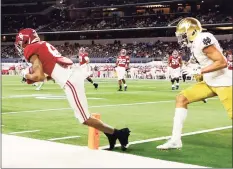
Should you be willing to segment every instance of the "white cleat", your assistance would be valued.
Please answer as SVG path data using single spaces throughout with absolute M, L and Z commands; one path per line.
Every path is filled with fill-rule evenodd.
M 156 148 L 161 150 L 176 149 L 181 149 L 182 147 L 182 141 L 181 140 L 177 141 L 174 141 L 170 139 L 171 140 L 169 140 L 165 143 L 156 147 Z
M 41 88 L 37 88 L 34 90 L 39 91 L 41 90 Z

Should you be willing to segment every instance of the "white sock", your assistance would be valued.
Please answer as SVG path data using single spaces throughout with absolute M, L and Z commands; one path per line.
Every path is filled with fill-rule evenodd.
M 187 116 L 187 114 L 188 110 L 184 108 L 176 108 L 175 111 L 175 113 L 173 125 L 172 138 L 170 139 L 176 141 L 181 139 L 182 130 L 183 126 L 183 124 Z
M 173 85 L 172 83 L 172 88 L 175 87 L 174 83 Z
M 176 83 L 176 86 L 179 86 L 179 83 Z
M 37 89 L 41 89 L 41 88 L 44 84 L 44 82 L 41 82 L 37 88 Z
M 124 87 L 128 86 L 126 85 L 128 84 L 124 84 Z

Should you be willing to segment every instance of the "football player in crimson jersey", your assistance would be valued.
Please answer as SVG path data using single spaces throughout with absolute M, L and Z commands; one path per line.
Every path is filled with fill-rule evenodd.
M 98 89 L 98 84 L 94 82 L 93 81 L 90 76 L 91 75 L 90 71 L 91 72 L 89 64 L 90 60 L 88 56 L 88 54 L 85 49 L 86 48 L 81 47 L 79 50 L 78 59 L 79 57 L 79 63 L 81 67 L 82 67 L 84 72 L 85 72 L 87 77 L 86 80 L 90 82 L 95 88 L 96 89 Z
M 182 60 L 177 50 L 174 50 L 172 54 L 169 58 L 168 63 L 168 65 L 170 69 L 170 73 L 172 86 L 172 90 L 179 89 L 179 80 L 181 72 L 182 62 Z M 174 84 L 175 83 L 176 80 L 176 88 Z
M 122 81 L 124 85 L 124 89 L 126 92 L 127 88 L 127 85 L 125 79 L 125 74 L 127 69 L 129 69 L 129 65 L 130 59 L 129 61 L 129 56 L 126 55 L 127 53 L 125 49 L 122 49 L 120 52 L 120 54 L 117 59 L 116 64 L 116 71 L 118 79 L 119 89 L 118 91 L 122 91 Z
M 116 129 L 91 116 L 88 110 L 88 105 L 84 85 L 85 76 L 82 71 L 81 67 L 73 66 L 73 62 L 68 58 L 64 57 L 58 52 L 56 48 L 49 43 L 44 41 L 40 41 L 40 40 L 35 30 L 28 28 L 20 31 L 16 36 L 15 46 L 18 51 L 23 55 L 28 62 L 32 63 L 32 71 L 31 71 L 25 75 L 27 82 L 36 82 L 45 80 L 45 74 L 54 79 L 64 91 L 67 99 L 70 105 L 74 112 L 76 118 L 83 124 L 87 126 L 90 126 L 104 132 L 108 139 L 110 144 L 110 149 L 114 148 L 117 138 L 120 142 L 123 150 L 125 150 L 128 143 L 128 139 L 130 131 L 126 128 L 119 130 Z

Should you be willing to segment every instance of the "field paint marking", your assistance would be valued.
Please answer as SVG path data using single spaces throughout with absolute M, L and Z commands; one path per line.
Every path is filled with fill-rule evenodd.
M 48 139 L 48 141 L 51 141 L 62 140 L 76 138 L 80 138 L 82 136 L 66 136 L 68 137 L 55 138 Z
M 52 94 L 32 94 L 30 95 L 13 95 L 6 97 L 2 97 L 3 99 L 8 98 L 23 98 L 34 97 L 45 96 L 49 96 Z
M 118 104 L 106 105 L 90 106 L 88 107 L 90 108 L 94 108 L 109 107 L 125 106 L 141 105 L 149 104 L 153 104 L 164 103 L 175 102 L 175 100 L 168 100 L 166 101 L 147 102 L 142 102 L 136 103 L 122 104 Z M 68 110 L 70 110 L 73 108 L 58 108 L 54 109 L 49 109 L 35 110 L 23 111 L 13 112 L 9 112 L 1 113 L 2 115 L 7 114 L 13 114 L 24 113 L 37 112 L 52 111 Z M 217 98 L 211 98 L 208 100 L 215 100 L 219 98 Z
M 125 104 L 118 104 L 106 105 L 90 106 L 88 107 L 90 108 L 94 108 L 109 107 L 124 106 L 140 105 L 151 104 L 163 103 L 172 102 L 176 102 L 173 100 L 168 100 L 166 101 L 147 102 L 141 102 L 137 103 Z M 8 112 L 2 113 L 2 115 L 7 114 L 13 114 L 22 113 L 37 112 L 52 111 L 66 110 L 70 110 L 73 108 L 58 108 L 54 109 L 50 109 L 34 110 L 23 111 L 13 112 Z
M 89 106 L 89 108 L 93 108 L 104 107 L 109 107 L 122 106 L 126 106 L 139 105 L 152 104 L 163 103 L 172 102 L 176 102 L 173 100 L 169 100 L 165 101 L 161 101 L 151 102 L 146 102 L 134 103 L 124 104 L 120 104 L 106 105 L 93 106 Z
M 15 112 L 11 112 L 1 113 L 2 115 L 7 114 L 12 114 L 23 113 L 36 112 L 52 111 L 66 110 L 70 110 L 72 108 L 61 108 L 57 109 L 47 109 L 35 110 L 21 111 Z
M 120 92 L 114 91 L 116 92 L 92 92 L 88 93 L 87 91 L 86 95 L 90 94 L 89 95 L 93 94 L 93 95 L 97 94 L 95 95 L 108 94 L 133 94 L 144 93 L 159 92 L 169 92 L 173 90 L 159 90 L 155 91 L 157 90 L 141 91 L 141 90 L 139 91 L 134 91 Z M 64 96 L 65 98 L 65 95 L 54 95 L 46 93 L 47 94 L 39 94 L 23 95 L 13 95 L 5 97 L 2 97 L 2 99 L 7 99 L 20 98 L 24 98 L 37 97 L 38 95 L 38 97 L 42 96 L 40 97 L 47 96 Z M 36 90 L 35 92 L 37 92 Z
M 222 127 L 210 129 L 196 131 L 192 132 L 184 133 L 180 136 L 188 136 L 200 134 L 211 132 L 223 130 L 227 129 L 231 129 L 233 127 L 231 126 L 224 126 L 226 127 Z M 166 140 L 171 138 L 171 136 L 164 136 L 162 137 L 154 138 L 143 140 L 136 141 L 130 142 L 129 142 L 128 146 L 131 145 L 139 144 L 144 143 L 156 141 Z M 104 146 L 100 147 L 100 149 L 104 149 L 109 148 L 109 144 L 108 146 Z M 116 144 L 115 148 L 116 147 L 120 147 L 121 146 L 120 144 Z
M 10 134 L 12 135 L 17 134 L 28 133 L 39 132 L 41 130 L 29 130 L 27 131 L 12 132 L 7 134 Z

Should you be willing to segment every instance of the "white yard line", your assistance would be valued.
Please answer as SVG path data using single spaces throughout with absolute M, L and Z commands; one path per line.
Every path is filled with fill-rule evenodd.
M 144 91 L 140 90 L 138 91 L 134 91 L 120 92 L 116 91 L 108 92 L 87 92 L 86 95 L 95 95 L 110 94 L 132 94 L 145 93 L 149 93 L 154 92 L 152 93 L 159 92 L 165 92 L 169 91 L 170 93 L 170 90 L 161 90 L 155 91 L 157 90 Z M 14 99 L 23 98 L 28 98 L 40 96 L 42 97 L 45 96 L 62 96 L 67 97 L 63 94 L 59 95 L 54 95 L 46 93 L 45 94 L 41 93 L 39 94 L 23 95 L 12 95 L 4 97 L 1 98 L 4 99 L 12 99 L 16 98 Z M 24 89 L 19 89 L 22 90 L 26 90 Z M 37 92 L 39 91 L 34 91 Z
M 53 138 L 47 140 L 50 141 L 62 140 L 76 138 L 80 138 L 82 136 L 67 136 L 67 137 Z
M 28 131 L 23 131 L 15 132 L 7 133 L 12 135 L 16 134 L 20 134 L 27 133 L 39 132 L 41 130 L 26 130 Z
M 55 109 L 49 109 L 35 110 L 21 111 L 15 112 L 11 112 L 1 113 L 2 115 L 7 114 L 11 114 L 26 113 L 41 112 L 50 111 L 54 111 L 65 110 L 69 110 L 72 108 L 58 108 L 60 109 L 57 108 Z
M 200 134 L 211 132 L 223 130 L 227 129 L 231 129 L 233 127 L 231 126 L 224 126 L 226 127 L 222 127 L 210 129 L 195 131 L 193 132 L 183 133 L 182 136 L 188 136 Z M 131 145 L 139 144 L 144 143 L 156 141 L 166 140 L 172 137 L 170 136 L 164 136 L 162 137 L 153 138 L 149 139 L 141 140 L 137 141 L 129 142 L 128 146 Z M 103 146 L 98 149 L 104 149 L 109 148 L 109 145 L 105 146 Z M 121 144 L 116 144 L 116 147 L 119 147 L 120 145 Z
M 110 107 L 125 106 L 141 105 L 152 104 L 165 103 L 172 102 L 176 102 L 173 100 L 166 100 L 168 101 L 163 101 L 147 102 L 132 103 L 126 104 L 118 104 L 106 105 L 90 106 L 88 107 L 91 108 L 95 108 Z M 3 111 L 2 115 L 7 114 L 11 114 L 26 113 L 40 112 L 51 111 L 69 110 L 72 108 L 57 108 L 55 109 L 50 109 L 34 110 L 23 111 L 13 112 L 6 112 L 4 113 Z
M 153 104 L 166 103 L 175 102 L 175 100 L 166 100 L 168 101 L 163 101 L 147 102 L 132 103 L 126 104 L 119 104 L 105 105 L 89 106 L 89 108 L 99 108 L 110 107 L 125 106 L 143 105 L 149 104 Z M 8 114 L 28 113 L 40 112 L 53 111 L 69 110 L 71 110 L 71 108 L 56 108 L 54 109 L 50 109 L 34 110 L 23 111 L 11 112 L 0 113 L 3 115 Z M 219 98 L 210 98 L 212 99 L 208 99 L 211 100 L 215 100 Z

